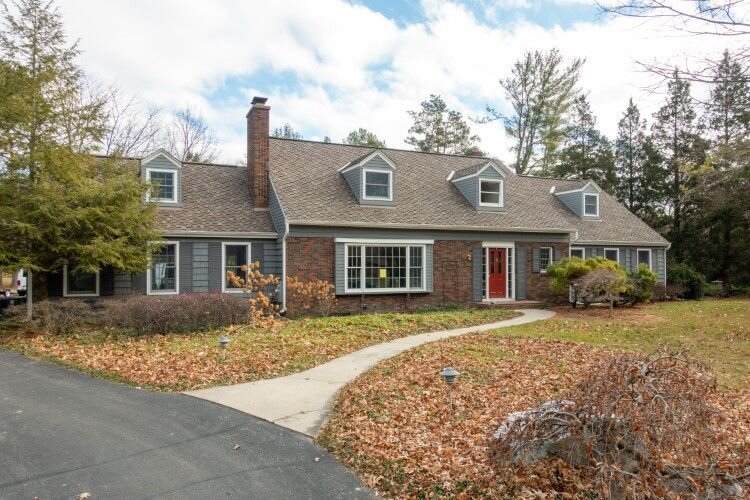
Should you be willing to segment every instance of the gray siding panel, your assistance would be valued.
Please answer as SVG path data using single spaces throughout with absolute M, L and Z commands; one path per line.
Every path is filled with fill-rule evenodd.
M 481 245 L 475 245 L 472 249 L 472 300 L 475 302 L 481 302 L 483 298 L 482 294 L 483 290 L 483 276 L 484 272 L 483 265 L 483 252 L 484 250 Z
M 133 274 L 132 279 L 132 285 L 133 293 L 140 294 L 147 294 L 147 272 L 142 272 Z
M 581 192 L 571 192 L 569 193 L 557 194 L 558 199 L 564 203 L 570 210 L 580 217 L 582 216 L 582 196 Z
M 540 252 L 539 248 L 534 247 L 532 251 L 532 272 L 537 273 L 541 272 L 540 271 Z
M 345 243 L 335 243 L 335 284 L 336 294 L 345 294 L 345 281 L 346 277 L 345 262 Z
M 114 284 L 113 293 L 117 296 L 122 295 L 126 295 L 132 293 L 133 289 L 133 277 L 132 273 L 128 273 L 119 271 L 115 271 L 114 276 Z
M 192 247 L 193 260 L 192 263 L 192 290 L 195 292 L 208 292 L 209 288 L 209 276 L 208 259 L 209 245 L 205 242 L 193 242 Z
M 352 193 L 359 203 L 362 203 L 361 192 L 361 172 L 360 168 L 355 168 L 345 172 L 342 174 L 347 183 L 351 189 Z
M 212 241 L 208 243 L 208 270 L 209 274 L 208 285 L 209 292 L 220 292 L 222 289 L 222 284 L 224 279 L 224 275 L 222 267 L 222 246 L 220 241 Z
M 434 288 L 433 281 L 434 269 L 433 260 L 433 245 L 426 245 L 425 252 L 425 268 L 426 272 L 425 281 L 425 287 L 428 292 L 432 292 Z
M 271 218 L 275 229 L 282 237 L 286 231 L 286 218 L 280 200 L 272 183 L 269 192 L 269 209 Z
M 193 263 L 192 242 L 181 242 L 179 246 L 179 293 L 189 293 L 193 291 Z
M 516 299 L 523 300 L 527 298 L 526 283 L 526 249 L 523 247 L 516 247 L 516 257 L 515 263 L 516 269 Z
M 478 208 L 478 193 L 477 191 L 478 185 L 477 181 L 475 177 L 471 177 L 458 180 L 453 183 L 455 186 L 472 206 L 476 209 Z

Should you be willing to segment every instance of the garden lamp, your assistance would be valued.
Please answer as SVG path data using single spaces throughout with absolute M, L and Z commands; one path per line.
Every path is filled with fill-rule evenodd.
M 230 338 L 226 335 L 222 335 L 218 340 L 218 343 L 221 349 L 221 354 L 220 359 L 222 363 L 225 361 L 225 350 L 227 346 L 230 342 Z
M 440 375 L 443 379 L 447 385 L 448 391 L 448 395 L 449 405 L 452 411 L 453 407 L 451 395 L 451 386 L 453 385 L 460 374 L 458 371 L 451 367 L 447 367 L 440 370 Z

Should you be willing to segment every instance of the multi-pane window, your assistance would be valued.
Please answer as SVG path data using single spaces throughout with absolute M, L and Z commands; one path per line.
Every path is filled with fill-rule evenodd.
M 480 180 L 480 205 L 493 206 L 503 206 L 502 187 L 502 180 Z
M 617 262 L 619 261 L 619 250 L 615 248 L 605 248 L 604 251 L 604 255 L 605 259 L 611 260 Z
M 508 271 L 507 276 L 507 297 L 514 297 L 513 290 L 513 271 L 512 273 L 513 267 L 513 248 L 509 248 L 505 251 L 507 251 L 507 267 Z
M 364 199 L 372 199 L 391 200 L 392 196 L 391 195 L 392 190 L 391 185 L 392 177 L 392 173 L 388 171 L 372 170 L 364 170 Z
M 584 248 L 571 248 L 570 251 L 570 257 L 575 257 L 583 259 L 585 258 L 584 252 Z
M 361 289 L 362 247 L 360 246 L 347 246 L 347 264 L 346 271 L 347 283 L 346 288 L 351 289 Z
M 151 200 L 159 202 L 176 202 L 176 188 L 175 183 L 176 173 L 172 171 L 149 169 L 148 171 L 148 179 L 152 185 L 150 197 Z
M 65 296 L 95 296 L 99 295 L 99 272 L 92 273 L 80 271 L 76 272 L 69 271 L 68 265 L 64 269 L 65 286 L 63 291 Z
M 178 243 L 167 243 L 160 248 L 157 252 L 152 255 L 149 273 L 149 293 L 177 293 L 177 253 Z
M 423 290 L 425 277 L 425 247 L 405 245 L 400 246 L 347 245 L 346 262 L 346 290 L 379 291 L 377 290 Z
M 637 259 L 638 265 L 642 264 L 646 264 L 650 269 L 652 268 L 651 257 L 651 249 L 637 249 Z
M 599 194 L 584 194 L 584 215 L 589 216 L 599 216 Z
M 239 290 L 241 286 L 235 286 L 228 277 L 230 273 L 246 282 L 248 274 L 248 267 L 250 264 L 250 244 L 246 243 L 223 243 L 224 253 L 224 276 L 225 282 L 224 287 L 225 291 Z
M 552 260 L 552 248 L 548 247 L 541 247 L 539 250 L 539 264 L 540 272 L 546 272 L 547 267 L 551 264 Z

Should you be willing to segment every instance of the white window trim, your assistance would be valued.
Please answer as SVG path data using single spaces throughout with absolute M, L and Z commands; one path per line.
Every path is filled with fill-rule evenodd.
M 493 207 L 500 208 L 504 207 L 504 194 L 503 196 L 504 181 L 501 179 L 487 179 L 481 177 L 477 179 L 478 199 L 479 206 L 488 207 Z M 482 195 L 482 182 L 493 183 L 498 184 L 499 188 L 499 203 L 484 203 L 481 201 Z
M 393 171 L 388 169 L 380 168 L 362 168 L 362 200 L 381 201 L 393 201 Z M 388 174 L 388 189 L 389 193 L 387 197 L 373 196 L 367 196 L 366 191 L 366 180 L 368 172 L 377 173 L 384 173 Z
M 96 273 L 96 282 L 95 293 L 78 293 L 72 292 L 71 294 L 68 290 L 68 265 L 64 265 L 63 270 L 63 297 L 96 297 L 100 296 L 100 273 L 98 270 Z
M 516 258 L 515 243 L 499 242 L 483 242 L 484 256 L 485 290 L 485 294 L 483 298 L 484 301 L 501 300 L 515 300 L 516 277 L 515 268 L 515 264 L 509 267 L 510 254 L 507 250 L 512 250 L 514 260 Z M 491 299 L 489 296 L 489 248 L 502 248 L 506 250 L 506 288 L 508 284 L 507 273 L 507 269 L 511 269 L 511 278 L 512 284 L 510 294 L 506 293 L 506 299 Z
M 427 264 L 426 245 L 422 244 L 408 244 L 385 242 L 379 242 L 374 244 L 345 244 L 344 261 L 344 279 L 345 293 L 379 294 L 380 293 L 401 293 L 424 292 L 428 289 L 426 288 L 427 274 Z M 365 265 L 366 247 L 402 247 L 407 249 L 406 254 L 406 267 L 407 287 L 403 288 L 382 288 L 366 289 L 365 282 L 366 267 Z M 361 256 L 360 277 L 360 288 L 349 288 L 348 277 L 349 247 L 360 247 Z M 410 281 L 410 269 L 411 269 L 409 252 L 412 247 L 422 248 L 422 286 L 419 288 L 413 288 L 409 285 Z
M 150 260 L 147 272 L 147 295 L 174 295 L 179 294 L 180 286 L 179 280 L 180 276 L 180 248 L 179 241 L 165 241 L 161 242 L 154 242 L 165 246 L 170 245 L 175 245 L 175 290 L 173 291 L 151 290 L 151 270 L 152 268 Z
M 635 268 L 639 267 L 641 263 L 640 264 L 639 253 L 642 252 L 646 252 L 646 250 L 649 254 L 649 269 L 653 271 L 653 253 L 651 248 L 638 248 L 636 254 L 636 263 Z
M 573 257 L 572 252 L 575 251 L 581 251 L 582 255 L 581 259 L 585 259 L 585 247 L 570 247 L 569 250 L 569 257 Z
M 606 260 L 607 256 L 606 258 L 607 251 L 615 251 L 617 256 L 614 262 L 617 262 L 619 265 L 620 259 L 620 249 L 618 248 L 604 248 L 604 257 Z
M 587 193 L 583 192 L 582 201 L 583 206 L 582 208 L 582 212 L 585 217 L 599 217 L 600 209 L 600 198 L 599 193 Z M 596 197 L 596 213 L 592 214 L 586 213 L 586 196 L 592 196 Z
M 247 250 L 247 261 L 248 268 L 252 263 L 251 242 L 241 241 L 236 242 L 228 241 L 224 241 L 222 244 L 222 293 L 243 293 L 243 288 L 227 288 L 226 283 L 226 246 L 246 246 Z
M 148 183 L 151 183 L 151 172 L 168 173 L 173 174 L 173 196 L 171 199 L 163 198 L 151 198 L 150 188 L 147 192 L 146 197 L 146 201 L 153 201 L 157 203 L 167 203 L 176 204 L 178 201 L 178 171 L 173 169 L 169 169 L 146 167 L 146 179 Z
M 546 274 L 547 270 L 545 267 L 544 270 L 541 266 L 541 251 L 546 249 L 549 250 L 549 261 L 548 266 L 553 264 L 554 262 L 554 253 L 553 247 L 539 247 L 540 273 L 542 273 Z

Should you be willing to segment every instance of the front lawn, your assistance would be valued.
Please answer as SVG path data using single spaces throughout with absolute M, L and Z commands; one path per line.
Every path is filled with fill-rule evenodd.
M 12 349 L 30 356 L 52 361 L 100 376 L 159 390 L 188 390 L 223 384 L 243 382 L 285 375 L 304 370 L 367 346 L 414 334 L 501 321 L 517 315 L 512 311 L 497 309 L 460 309 L 456 308 L 406 313 L 391 313 L 285 320 L 279 327 L 272 329 L 255 329 L 243 326 L 186 334 L 135 336 L 109 330 L 82 331 L 63 335 L 53 335 L 15 330 L 0 334 L 0 348 Z M 216 341 L 222 335 L 229 335 L 231 341 L 223 359 Z
M 721 390 L 709 397 L 719 412 L 715 423 L 717 442 L 727 460 L 750 456 L 750 300 L 724 300 L 718 301 L 667 303 L 618 311 L 612 321 L 605 310 L 576 311 L 560 309 L 556 319 L 444 340 L 422 346 L 375 366 L 341 391 L 330 420 L 317 440 L 340 460 L 353 468 L 370 487 L 390 498 L 425 498 L 439 496 L 464 498 L 545 497 L 552 491 L 567 492 L 559 498 L 572 498 L 581 493 L 575 477 L 563 467 L 532 471 L 520 479 L 529 486 L 525 491 L 504 483 L 489 455 L 489 440 L 504 416 L 559 396 L 575 385 L 597 362 L 621 349 L 650 353 L 661 344 L 690 346 L 694 356 L 707 364 L 717 376 Z M 453 366 L 461 373 L 452 393 L 454 408 L 449 408 L 445 385 L 437 374 L 445 366 Z

